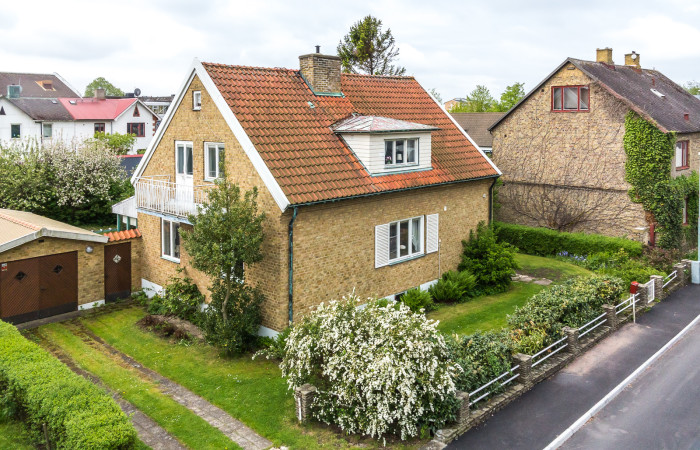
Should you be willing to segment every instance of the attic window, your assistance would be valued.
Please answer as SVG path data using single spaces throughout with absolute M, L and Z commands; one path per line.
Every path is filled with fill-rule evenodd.
M 418 139 L 400 139 L 398 140 L 385 140 L 385 166 L 393 166 L 417 164 L 418 144 Z
M 201 91 L 193 91 L 193 110 L 201 110 L 202 101 L 201 98 Z
M 37 81 L 37 84 L 42 87 L 45 91 L 55 91 L 52 81 L 48 80 L 44 80 L 40 81 Z
M 77 101 L 75 100 L 69 100 L 69 103 L 72 105 L 76 105 L 77 103 Z
M 651 92 L 655 94 L 657 96 L 661 98 L 664 98 L 665 96 L 666 95 L 653 88 L 650 88 Z
M 552 111 L 588 111 L 589 109 L 590 97 L 589 86 L 557 86 L 552 88 Z
M 140 117 L 140 112 L 138 108 L 138 105 L 136 105 L 133 113 L 133 117 Z
M 19 98 L 20 96 L 21 90 L 21 86 L 19 85 L 9 85 L 8 84 L 7 89 L 8 95 L 7 93 L 8 98 Z

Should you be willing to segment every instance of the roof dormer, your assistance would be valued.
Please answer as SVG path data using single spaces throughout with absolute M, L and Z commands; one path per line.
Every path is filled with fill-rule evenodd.
M 371 175 L 379 175 L 400 172 L 424 170 L 432 169 L 431 160 L 431 132 L 439 129 L 434 126 L 404 121 L 385 117 L 354 115 L 335 124 L 330 127 L 335 133 L 341 136 L 348 146 L 363 164 Z

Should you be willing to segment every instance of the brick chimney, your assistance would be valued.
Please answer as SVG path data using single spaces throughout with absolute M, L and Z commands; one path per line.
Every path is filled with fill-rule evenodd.
M 641 68 L 640 63 L 640 55 L 638 54 L 634 51 L 630 52 L 632 53 L 626 54 L 625 55 L 625 65 L 627 66 L 631 66 L 635 67 L 639 69 Z
M 609 65 L 613 65 L 614 63 L 612 57 L 612 49 L 607 47 L 605 48 L 596 50 L 596 62 L 599 62 L 604 63 Z
M 96 88 L 94 92 L 94 98 L 98 100 L 105 100 L 106 98 L 106 90 L 103 88 Z
M 316 46 L 316 53 L 307 54 L 299 57 L 300 63 L 300 70 L 302 75 L 310 87 L 315 93 L 336 94 L 341 93 L 341 60 L 339 56 L 324 55 L 320 53 L 320 46 Z

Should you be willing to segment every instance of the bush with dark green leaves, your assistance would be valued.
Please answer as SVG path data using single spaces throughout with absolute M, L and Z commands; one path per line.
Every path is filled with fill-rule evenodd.
M 83 449 L 132 449 L 137 440 L 136 433 L 128 418 L 109 395 L 87 380 L 74 373 L 67 367 L 36 344 L 26 339 L 10 324 L 0 321 L 0 415 L 11 416 L 25 423 L 38 440 L 42 432 L 42 424 L 46 424 L 52 448 Z
M 178 268 L 178 275 L 170 278 L 166 286 L 162 295 L 155 295 L 148 305 L 148 311 L 150 314 L 173 315 L 196 324 L 199 323 L 200 315 L 200 307 L 204 303 L 205 299 L 190 277 L 181 277 L 183 270 Z
M 518 267 L 515 257 L 516 248 L 506 242 L 498 242 L 492 228 L 482 222 L 477 225 L 476 233 L 471 229 L 468 241 L 463 241 L 463 250 L 461 262 L 457 268 L 461 271 L 468 271 L 476 277 L 477 288 L 487 294 L 507 291 L 511 281 L 511 277 Z
M 410 308 L 412 312 L 417 313 L 422 309 L 424 312 L 428 312 L 437 309 L 429 292 L 416 288 L 409 290 L 402 295 L 400 301 Z
M 458 390 L 470 392 L 482 386 L 512 368 L 512 357 L 509 334 L 505 332 L 480 332 L 467 336 L 457 336 L 449 342 L 450 344 L 452 359 L 464 369 L 457 378 L 456 383 Z M 493 388 L 497 390 L 498 385 Z
M 212 301 L 202 314 L 201 326 L 205 334 L 206 341 L 211 344 L 220 348 L 225 354 L 234 355 L 253 349 L 257 341 L 257 335 L 262 317 L 260 307 L 264 299 L 263 294 L 255 288 L 242 284 L 234 283 L 228 301 L 224 303 L 226 291 L 217 285 L 211 289 L 212 295 Z
M 612 237 L 594 234 L 561 232 L 547 228 L 531 227 L 500 222 L 495 222 L 493 228 L 499 241 L 508 243 L 518 248 L 520 252 L 532 255 L 543 256 L 553 256 L 565 252 L 569 254 L 583 256 L 599 252 L 617 251 L 622 248 L 631 256 L 640 256 L 642 252 L 642 243 L 624 238 Z
M 651 275 L 658 275 L 665 276 L 664 272 L 648 265 L 643 259 L 638 259 L 632 258 L 623 250 L 621 249 L 616 252 L 603 252 L 592 254 L 583 262 L 583 266 L 599 274 L 620 278 L 628 288 L 632 281 L 637 281 L 641 283 L 645 283 L 649 280 Z
M 275 337 L 260 337 L 258 340 L 258 346 L 263 348 L 252 357 L 254 359 L 259 356 L 264 356 L 268 359 L 282 360 L 286 354 L 286 341 L 292 329 L 291 327 L 287 327 Z
M 476 277 L 467 271 L 449 271 L 444 273 L 437 283 L 431 286 L 428 291 L 431 297 L 438 303 L 443 303 L 464 302 L 473 296 L 476 285 Z
M 508 322 L 516 351 L 530 353 L 536 352 L 548 344 L 563 336 L 562 331 L 563 326 L 579 327 L 601 314 L 603 304 L 616 304 L 627 288 L 623 280 L 615 277 L 605 276 L 585 277 L 573 278 L 559 285 L 555 285 L 536 294 L 521 307 L 516 307 L 514 313 L 508 316 Z

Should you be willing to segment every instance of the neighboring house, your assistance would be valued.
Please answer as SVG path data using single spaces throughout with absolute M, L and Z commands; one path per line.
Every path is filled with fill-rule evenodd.
M 625 65 L 614 65 L 612 58 L 612 49 L 598 49 L 596 62 L 568 58 L 489 129 L 493 135 L 493 160 L 503 172 L 504 186 L 499 189 L 499 219 L 508 222 L 629 237 L 653 243 L 654 235 L 641 204 L 631 202 L 628 193 L 630 186 L 625 180 L 626 155 L 623 145 L 625 115 L 631 110 L 665 132 L 677 132 L 676 154 L 672 164 L 672 175 L 687 174 L 698 167 L 698 153 L 700 146 L 700 101 L 658 71 L 641 68 L 639 55 L 634 52 L 625 55 Z
M 132 180 L 135 186 L 138 223 L 144 239 L 143 287 L 159 291 L 181 266 L 205 294 L 209 283 L 205 276 L 193 269 L 180 240 L 179 229 L 188 227 L 187 213 L 194 213 L 225 166 L 227 177 L 244 189 L 259 188 L 258 207 L 266 214 L 262 261 L 246 268 L 245 280 L 261 289 L 265 296 L 262 334 L 280 331 L 318 304 L 354 292 L 360 296 L 393 297 L 415 287 L 428 288 L 443 272 L 458 267 L 463 241 L 480 221 L 489 221 L 491 189 L 500 172 L 452 119 L 412 77 L 373 76 L 341 74 L 340 58 L 316 53 L 299 57 L 301 70 L 245 67 L 195 62 Z
M 57 75 L 0 73 L 0 114 L 0 142 L 5 143 L 34 141 L 43 142 L 59 139 L 68 142 L 87 139 L 94 136 L 95 132 L 118 133 L 122 134 L 131 133 L 136 135 L 134 152 L 147 147 L 154 133 L 158 118 L 140 99 L 106 99 L 103 90 L 97 88 L 95 98 L 83 99 L 61 79 Z
M 464 98 L 453 98 L 455 99 L 448 100 L 444 105 L 445 110 L 450 111 L 455 105 L 468 101 Z
M 159 120 L 163 118 L 175 96 L 174 94 L 170 96 L 139 96 L 138 98 L 145 104 L 158 116 Z
M 492 142 L 493 138 L 488 128 L 496 121 L 503 117 L 505 113 L 501 112 L 483 112 L 481 113 L 450 113 L 457 122 L 486 154 L 491 157 L 492 153 Z
M 100 305 L 107 301 L 128 297 L 132 288 L 140 287 L 138 230 L 109 234 L 105 236 L 28 212 L 0 209 L 0 319 L 14 323 L 18 323 Z

